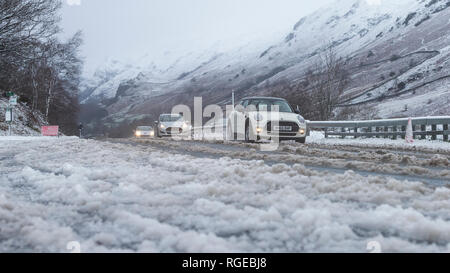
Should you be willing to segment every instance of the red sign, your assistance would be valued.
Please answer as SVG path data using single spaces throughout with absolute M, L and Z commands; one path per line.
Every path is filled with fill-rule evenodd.
M 42 136 L 58 136 L 59 132 L 59 126 L 42 126 L 41 130 Z

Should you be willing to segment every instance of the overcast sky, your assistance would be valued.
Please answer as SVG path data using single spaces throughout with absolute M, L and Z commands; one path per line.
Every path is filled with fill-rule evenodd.
M 109 58 L 116 59 L 125 62 L 129 62 L 146 54 L 152 55 L 160 55 L 167 51 L 180 50 L 186 51 L 199 50 L 206 48 L 219 41 L 229 44 L 239 45 L 242 37 L 272 37 L 276 35 L 285 35 L 300 18 L 329 3 L 334 0 L 64 0 L 64 6 L 62 12 L 62 26 L 64 30 L 64 36 L 72 35 L 76 30 L 83 30 L 85 43 L 81 51 L 85 58 L 87 71 L 91 70 Z

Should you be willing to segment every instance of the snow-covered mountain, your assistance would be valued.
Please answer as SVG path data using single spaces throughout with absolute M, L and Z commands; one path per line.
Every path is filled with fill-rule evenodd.
M 82 84 L 82 92 L 80 95 L 81 102 L 86 102 L 90 100 L 100 100 L 112 98 L 114 97 L 118 88 L 122 82 L 136 77 L 143 69 L 142 67 L 126 64 L 113 59 L 109 59 L 100 67 L 99 67 L 91 77 L 85 79 Z
M 180 103 L 192 103 L 193 96 L 203 96 L 204 103 L 216 103 L 223 104 L 229 101 L 231 90 L 235 90 L 239 98 L 249 94 L 267 94 L 272 86 L 283 81 L 300 82 L 308 69 L 318 56 L 331 45 L 339 55 L 347 59 L 352 80 L 342 99 L 342 107 L 353 106 L 372 110 L 377 117 L 450 114 L 450 108 L 450 77 L 450 0 L 340 0 L 299 20 L 282 40 L 267 39 L 263 42 L 256 41 L 232 50 L 222 51 L 213 48 L 209 51 L 184 55 L 169 54 L 157 60 L 142 59 L 131 66 L 122 65 L 117 69 L 114 63 L 97 73 L 94 78 L 86 83 L 85 102 L 100 100 L 110 116 L 104 120 L 114 123 L 146 117 L 152 118 L 161 111 L 170 110 L 173 105 Z

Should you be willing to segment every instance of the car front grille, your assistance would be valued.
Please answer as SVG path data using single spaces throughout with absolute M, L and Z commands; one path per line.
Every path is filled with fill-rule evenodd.
M 167 134 L 180 134 L 182 133 L 182 129 L 180 128 L 167 128 L 166 131 Z
M 278 133 L 280 137 L 294 137 L 298 134 L 296 133 L 288 133 L 280 132 Z
M 290 134 L 294 133 L 294 135 L 298 132 L 300 128 L 299 127 L 297 123 L 293 122 L 286 122 L 280 121 L 278 125 L 278 126 L 283 127 L 290 127 L 293 129 L 290 131 L 280 131 L 280 134 Z M 269 133 L 273 131 L 272 128 L 272 122 L 268 122 L 267 125 L 267 130 Z M 276 132 L 278 132 L 277 130 Z

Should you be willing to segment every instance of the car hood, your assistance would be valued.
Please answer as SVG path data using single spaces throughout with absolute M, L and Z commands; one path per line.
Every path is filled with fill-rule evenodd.
M 293 122 L 300 123 L 298 117 L 300 116 L 302 116 L 295 113 L 291 113 L 279 112 L 279 115 L 280 121 L 288 121 Z M 255 119 L 255 115 L 260 114 L 263 118 L 264 116 L 264 120 L 269 120 L 269 119 L 273 120 L 274 118 L 270 116 L 270 112 L 266 112 L 260 111 L 259 112 L 255 111 L 256 112 L 249 112 L 249 116 L 251 119 Z
M 176 121 L 174 122 L 163 122 L 159 123 L 161 124 L 168 128 L 171 127 L 182 127 L 184 123 L 183 121 Z

